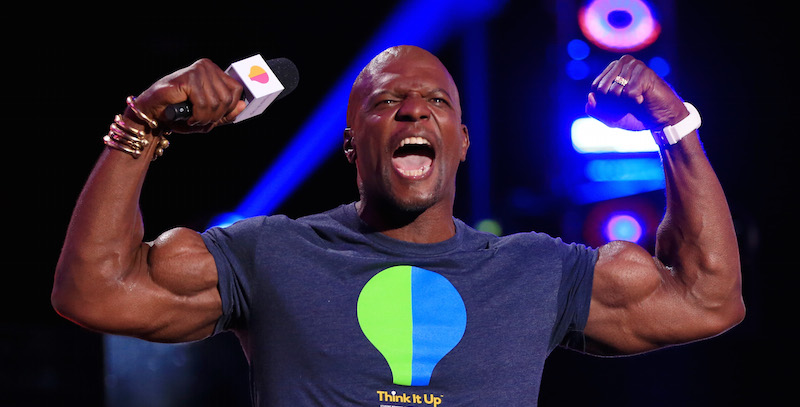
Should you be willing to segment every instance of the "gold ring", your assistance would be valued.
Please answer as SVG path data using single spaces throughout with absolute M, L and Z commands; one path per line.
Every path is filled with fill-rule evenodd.
M 620 76 L 616 76 L 612 82 L 620 85 L 623 87 L 624 87 L 628 84 L 628 80 Z

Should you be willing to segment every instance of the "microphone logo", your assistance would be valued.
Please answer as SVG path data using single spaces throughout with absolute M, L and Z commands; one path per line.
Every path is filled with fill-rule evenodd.
M 251 66 L 248 76 L 252 80 L 258 82 L 262 84 L 266 84 L 270 79 L 269 75 L 263 67 L 256 65 Z

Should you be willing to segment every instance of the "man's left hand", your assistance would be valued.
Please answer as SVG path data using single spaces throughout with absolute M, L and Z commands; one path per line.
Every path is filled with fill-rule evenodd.
M 679 122 L 689 114 L 682 101 L 670 86 L 644 63 L 628 55 L 626 55 L 616 61 L 611 62 L 601 74 L 593 81 L 586 106 L 586 113 L 598 119 L 608 126 L 636 131 L 649 129 L 654 130 Z

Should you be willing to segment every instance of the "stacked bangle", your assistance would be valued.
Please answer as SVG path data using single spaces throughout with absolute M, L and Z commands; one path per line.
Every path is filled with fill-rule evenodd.
M 116 115 L 113 122 L 110 126 L 109 131 L 103 138 L 104 143 L 108 146 L 131 155 L 135 158 L 139 158 L 144 150 L 151 143 L 145 137 L 147 131 L 134 128 L 125 123 L 121 115 Z M 135 100 L 134 96 L 129 96 L 126 101 L 127 105 L 136 116 L 145 123 L 151 132 L 158 127 L 158 123 L 141 112 L 134 104 Z M 165 149 L 169 146 L 169 142 L 163 135 L 160 138 L 156 147 L 152 161 L 162 155 Z

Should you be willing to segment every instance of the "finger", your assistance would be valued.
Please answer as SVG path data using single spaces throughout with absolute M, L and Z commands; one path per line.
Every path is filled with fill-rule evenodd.
M 592 84 L 591 87 L 592 90 L 600 90 L 600 88 L 611 71 L 617 67 L 618 61 L 615 60 L 610 63 L 595 79 Z M 604 91 L 601 92 L 605 93 Z
M 214 82 L 214 72 L 212 64 L 204 61 L 199 61 L 193 65 L 189 82 L 190 90 L 189 99 L 192 105 L 192 116 L 185 122 L 191 126 L 203 126 L 218 119 L 211 114 L 216 96 L 216 92 Z
M 623 90 L 623 95 L 634 100 L 638 104 L 643 104 L 645 87 L 647 82 L 646 66 L 641 62 L 634 65 L 629 73 L 630 77 L 629 83 Z
M 587 107 L 594 108 L 596 107 L 597 103 L 594 92 L 590 92 L 587 97 Z
M 222 119 L 220 124 L 225 124 L 232 123 L 237 116 L 246 108 L 247 104 L 244 100 L 237 100 L 233 107 Z
M 234 96 L 230 86 L 227 81 L 232 79 L 217 67 L 209 68 L 208 84 L 204 87 L 207 91 L 206 110 L 207 108 L 207 123 L 212 123 L 216 122 L 231 110 L 235 103 L 239 95 Z
M 632 80 L 632 71 L 637 61 L 628 55 L 624 55 L 620 60 L 619 67 L 619 72 L 614 76 L 609 85 L 609 93 L 613 94 L 620 97 Z
M 232 77 L 226 74 L 223 79 L 225 83 L 227 95 L 228 94 L 227 103 L 224 110 L 225 117 L 238 115 L 241 111 L 240 105 L 246 106 L 246 104 L 243 100 L 242 96 L 243 92 L 243 85 Z
M 593 116 L 597 106 L 597 101 L 594 92 L 590 92 L 587 96 L 587 101 L 585 107 L 585 111 L 589 116 Z
M 195 126 L 204 126 L 216 122 L 229 111 L 236 101 L 238 94 L 235 97 L 226 81 L 233 80 L 217 66 L 209 61 L 205 61 L 196 66 L 194 75 L 193 75 L 191 100 L 193 107 L 193 114 L 191 119 L 186 123 Z
M 600 81 L 598 86 L 598 90 L 601 95 L 610 95 L 608 94 L 619 96 L 619 92 L 620 90 L 626 82 L 625 78 L 621 76 L 622 71 L 625 67 L 624 61 L 620 58 L 612 69 L 608 70 Z
M 215 98 L 213 107 L 215 115 L 225 115 L 235 108 L 241 96 L 241 85 L 234 79 L 220 70 L 213 77 L 214 94 Z

